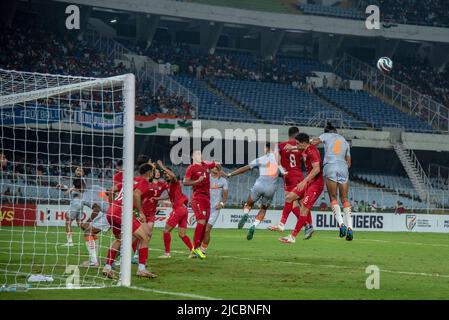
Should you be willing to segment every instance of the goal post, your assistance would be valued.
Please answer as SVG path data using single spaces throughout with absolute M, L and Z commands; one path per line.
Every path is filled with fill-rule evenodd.
M 135 75 L 129 74 L 105 78 L 92 78 L 13 71 L 0 69 L 0 155 L 2 159 L 0 168 L 0 291 L 10 288 L 86 288 L 118 285 L 131 286 L 131 275 L 134 156 L 135 104 Z M 118 160 L 123 160 L 123 201 L 121 237 L 120 262 L 115 265 L 119 272 L 119 279 L 112 280 L 104 278 L 102 271 L 109 247 L 114 239 L 111 231 L 105 225 L 107 208 L 110 203 L 106 196 L 112 187 L 112 178 L 115 172 L 114 166 Z M 101 201 L 93 200 L 94 194 L 101 195 Z M 75 187 L 81 185 L 81 192 Z M 92 223 L 91 216 L 96 223 Z
M 133 195 L 134 152 L 135 138 L 134 134 L 135 126 L 135 79 L 134 75 L 130 74 L 126 76 L 124 86 L 124 99 L 125 105 L 124 114 L 124 135 L 123 144 L 124 160 L 123 171 L 132 174 L 124 174 L 123 177 L 124 198 L 123 203 L 122 234 L 122 246 L 121 250 L 122 254 L 121 265 L 121 280 L 120 285 L 125 286 L 130 286 L 131 282 L 132 234 Z

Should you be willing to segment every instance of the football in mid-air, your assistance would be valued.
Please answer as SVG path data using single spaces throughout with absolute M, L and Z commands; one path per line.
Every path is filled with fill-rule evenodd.
M 382 57 L 378 60 L 377 65 L 377 67 L 381 72 L 388 73 L 392 70 L 393 66 L 393 62 L 390 58 L 386 57 Z

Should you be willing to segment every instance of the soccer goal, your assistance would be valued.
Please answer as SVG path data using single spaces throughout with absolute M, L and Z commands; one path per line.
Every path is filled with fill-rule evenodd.
M 107 78 L 91 78 L 0 70 L 0 206 L 0 287 L 5 291 L 50 288 L 77 288 L 100 287 L 118 285 L 129 286 L 131 279 L 132 196 L 134 165 L 134 138 L 135 76 L 130 74 Z M 113 239 L 112 232 L 108 228 L 106 215 L 112 184 L 112 178 L 118 167 L 123 167 L 123 194 L 122 241 L 119 262 L 116 266 L 118 279 L 104 279 L 102 269 L 108 249 Z

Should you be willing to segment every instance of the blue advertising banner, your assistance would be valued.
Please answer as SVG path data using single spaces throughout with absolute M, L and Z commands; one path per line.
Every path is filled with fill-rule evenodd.
M 27 107 L 19 106 L 14 107 L 6 108 L 0 108 L 0 121 L 2 125 L 24 125 L 43 124 L 52 123 L 60 121 L 60 109 L 55 108 L 51 108 L 40 106 L 31 106 Z
M 123 128 L 123 112 L 113 114 L 109 113 L 94 112 L 86 111 L 65 109 L 43 106 L 29 106 L 25 107 L 21 106 L 17 106 L 13 108 L 0 108 L 0 124 L 5 125 L 25 125 L 29 126 L 47 124 L 51 124 L 61 122 L 67 124 L 73 124 L 82 126 L 90 129 L 110 131 L 116 129 Z

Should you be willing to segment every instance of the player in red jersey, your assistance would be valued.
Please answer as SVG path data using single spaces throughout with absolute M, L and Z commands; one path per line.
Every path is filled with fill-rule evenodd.
M 214 162 L 207 162 L 203 161 L 201 151 L 196 150 L 192 152 L 192 164 L 188 166 L 183 182 L 185 186 L 192 186 L 193 191 L 190 204 L 195 215 L 197 225 L 196 226 L 194 234 L 194 248 L 192 251 L 192 256 L 195 255 L 203 259 L 206 257 L 202 252 L 200 247 L 204 237 L 205 231 L 205 227 L 210 215 L 210 169 L 211 169 L 217 166 L 221 171 L 221 166 Z
M 162 195 L 165 191 L 169 189 L 169 185 L 161 178 L 161 174 L 159 170 L 155 167 L 153 180 L 152 178 L 151 182 L 151 186 L 150 190 L 151 194 L 151 198 L 144 203 L 144 213 L 147 218 L 147 224 L 149 224 L 152 230 L 154 224 L 158 205 L 158 201 L 161 200 L 167 199 L 166 197 L 162 197 Z
M 145 199 L 150 196 L 150 184 L 149 180 L 153 175 L 153 167 L 148 164 L 144 164 L 139 167 L 139 172 L 140 176 L 134 178 L 133 195 L 133 205 L 139 214 L 139 222 L 133 214 L 132 226 L 133 238 L 133 247 L 138 244 L 134 240 L 138 239 L 140 244 L 139 253 L 139 262 L 137 276 L 141 277 L 152 278 L 157 276 L 146 269 L 146 264 L 148 256 L 149 226 L 145 223 L 146 219 L 142 209 L 142 204 Z M 121 245 L 122 208 L 123 192 L 122 185 L 119 185 L 120 190 L 109 208 L 107 212 L 107 218 L 112 228 L 115 239 L 110 248 L 107 255 L 107 262 L 103 270 L 103 274 L 109 278 L 114 278 L 114 273 L 112 269 L 112 265 Z
M 114 192 L 118 191 L 117 189 L 116 191 L 116 186 L 117 186 L 122 183 L 123 179 L 123 160 L 119 159 L 120 160 L 117 160 L 115 167 L 116 167 L 116 171 L 113 177 L 113 188 Z
M 188 199 L 183 193 L 181 183 L 175 174 L 169 169 L 159 160 L 157 162 L 158 165 L 164 173 L 164 177 L 169 191 L 168 192 L 169 197 L 172 207 L 172 211 L 167 219 L 163 235 L 163 239 L 165 248 L 165 253 L 159 258 L 170 258 L 171 232 L 178 225 L 178 234 L 180 238 L 186 245 L 190 253 L 193 249 L 193 246 L 189 238 L 186 234 L 187 229 L 188 211 L 187 207 Z
M 283 174 L 284 182 L 284 195 L 285 201 L 281 219 L 278 225 L 268 227 L 269 230 L 283 232 L 285 229 L 285 224 L 294 207 L 299 207 L 298 201 L 290 202 L 287 201 L 288 193 L 292 192 L 296 187 L 304 178 L 301 166 L 302 156 L 303 151 L 297 148 L 288 148 L 297 144 L 295 138 L 300 132 L 298 127 L 290 127 L 288 131 L 289 140 L 279 143 L 277 147 L 276 155 L 280 166 L 280 170 Z M 311 215 L 309 215 L 305 230 L 305 235 L 304 239 L 309 239 L 312 235 L 314 231 L 312 225 L 312 220 Z
M 323 191 L 324 187 L 324 181 L 322 171 L 322 162 L 320 154 L 318 150 L 314 145 L 310 144 L 310 137 L 305 133 L 299 133 L 296 137 L 298 149 L 303 150 L 303 160 L 305 164 L 307 175 L 297 186 L 292 193 L 288 193 L 287 200 L 289 203 L 301 199 L 299 210 L 293 209 L 293 213 L 297 216 L 298 220 L 292 234 L 287 237 L 278 238 L 280 242 L 287 243 L 295 243 L 296 236 L 307 222 L 308 216 L 312 212 L 309 212 Z
M 152 162 L 148 162 L 154 167 L 154 175 L 151 181 L 150 186 L 150 197 L 146 198 L 142 205 L 142 209 L 144 214 L 146 218 L 146 222 L 149 227 L 150 233 L 149 240 L 151 240 L 153 228 L 155 223 L 158 201 L 166 199 L 161 197 L 164 191 L 168 190 L 168 186 L 161 178 L 160 172 Z M 136 264 L 138 260 L 138 250 L 136 250 L 133 258 L 131 263 Z

